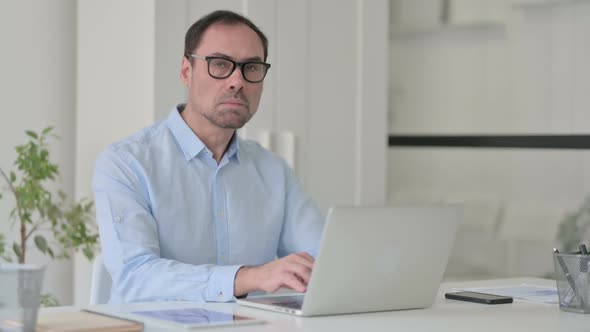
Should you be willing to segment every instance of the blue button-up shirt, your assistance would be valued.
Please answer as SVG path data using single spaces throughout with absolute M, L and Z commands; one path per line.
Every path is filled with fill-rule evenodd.
M 314 255 L 318 248 L 324 220 L 316 206 L 302 188 L 286 163 L 254 142 L 242 140 L 234 135 L 224 156 L 219 164 L 213 159 L 213 155 L 184 121 L 175 107 L 167 118 L 109 147 L 99 155 L 96 161 L 93 182 L 98 223 L 104 260 L 113 280 L 110 303 L 167 300 L 207 301 L 230 301 L 235 299 L 233 292 L 235 275 L 240 266 L 263 264 L 292 253 L 304 251 Z

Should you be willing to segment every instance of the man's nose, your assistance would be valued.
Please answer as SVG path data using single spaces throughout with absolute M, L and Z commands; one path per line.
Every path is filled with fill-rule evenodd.
M 242 67 L 240 66 L 236 66 L 235 70 L 233 72 L 227 79 L 229 80 L 230 88 L 235 90 L 239 90 L 243 88 L 245 81 L 242 72 Z

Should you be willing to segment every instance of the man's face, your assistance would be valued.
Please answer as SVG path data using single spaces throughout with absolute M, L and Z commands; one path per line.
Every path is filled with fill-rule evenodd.
M 208 74 L 208 62 L 202 59 L 193 59 L 192 64 L 184 57 L 181 72 L 181 80 L 189 90 L 188 102 L 192 111 L 200 115 L 218 128 L 233 129 L 241 128 L 256 113 L 263 88 L 263 83 L 251 83 L 243 79 L 241 68 L 237 67 L 231 75 L 224 79 L 215 79 Z M 250 28 L 243 24 L 228 25 L 224 24 L 213 24 L 203 34 L 200 44 L 192 53 L 204 56 L 216 56 L 225 57 L 236 62 L 257 61 L 264 61 L 264 50 L 259 36 Z

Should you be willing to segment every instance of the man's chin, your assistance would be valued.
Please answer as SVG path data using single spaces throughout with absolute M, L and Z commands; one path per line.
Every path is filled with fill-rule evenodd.
M 242 119 L 225 120 L 213 121 L 213 123 L 217 126 L 221 128 L 228 129 L 239 129 L 243 127 L 248 121 L 250 119 L 246 119 L 240 118 Z
M 242 110 L 225 110 L 225 111 L 212 117 L 207 117 L 209 121 L 218 127 L 225 129 L 240 129 L 250 120 L 251 116 Z
M 241 129 L 245 124 L 246 123 L 236 124 L 230 123 L 232 124 L 223 124 L 218 127 L 220 127 L 226 129 Z

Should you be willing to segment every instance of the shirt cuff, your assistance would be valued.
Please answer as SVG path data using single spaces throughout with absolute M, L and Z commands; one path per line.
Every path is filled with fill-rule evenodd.
M 231 266 L 218 266 L 212 274 L 211 281 L 208 288 L 206 301 L 211 302 L 224 302 L 235 301 L 234 292 L 234 288 L 235 276 L 237 272 L 243 265 L 233 265 Z

